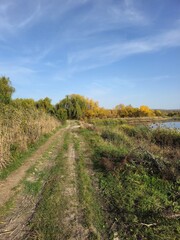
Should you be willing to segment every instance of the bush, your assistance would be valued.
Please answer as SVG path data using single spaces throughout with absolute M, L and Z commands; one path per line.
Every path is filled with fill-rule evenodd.
M 169 146 L 174 147 L 180 147 L 180 132 L 177 131 L 172 129 L 166 129 L 158 128 L 152 131 L 153 137 L 153 139 L 152 140 L 157 144 L 163 147 Z
M 131 146 L 132 145 L 130 140 L 123 132 L 119 131 L 115 132 L 117 131 L 113 131 L 108 129 L 109 130 L 103 130 L 101 134 L 101 137 L 105 140 L 113 143 L 117 145 L 124 144 L 129 145 L 127 146 Z
M 142 125 L 134 126 L 129 125 L 125 124 L 127 125 L 123 124 L 125 125 L 120 126 L 120 130 L 123 130 L 125 134 L 126 133 L 129 137 L 143 138 L 147 139 L 151 138 L 151 132 L 148 127 Z

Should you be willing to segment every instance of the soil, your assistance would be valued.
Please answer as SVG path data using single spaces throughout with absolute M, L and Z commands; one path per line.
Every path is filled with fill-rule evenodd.
M 79 206 L 78 196 L 76 179 L 77 179 L 75 167 L 75 163 L 76 159 L 75 150 L 73 144 L 70 144 L 68 151 L 66 166 L 67 168 L 64 184 L 64 192 L 62 193 L 67 200 L 67 207 L 65 211 L 65 216 L 63 222 L 64 227 L 69 233 L 68 239 L 71 240 L 85 240 L 90 238 L 88 238 L 89 232 L 89 230 L 84 228 L 81 223 L 82 222 L 82 218 Z
M 8 200 L 13 199 L 13 204 L 12 209 L 9 209 L 7 213 L 0 219 L 0 240 L 22 240 L 28 238 L 29 232 L 29 223 L 33 217 L 37 207 L 41 200 L 41 193 L 37 196 L 33 196 L 25 193 L 23 190 L 22 180 L 25 179 L 29 181 L 35 181 L 33 173 L 34 172 L 27 174 L 27 170 L 35 165 L 36 171 L 41 171 L 45 168 L 51 168 L 55 159 L 59 152 L 63 143 L 63 136 L 66 131 L 73 131 L 80 127 L 78 124 L 68 122 L 68 126 L 60 130 L 56 133 L 30 157 L 26 161 L 21 167 L 8 176 L 6 180 L 0 182 L 0 210 Z M 79 207 L 76 170 L 75 168 L 76 162 L 76 155 L 73 143 L 70 143 L 66 155 L 66 169 L 67 169 L 63 178 L 63 192 L 61 193 L 67 201 L 67 206 L 64 210 L 63 227 L 68 234 L 68 239 L 71 240 L 88 240 L 89 230 L 82 225 L 82 219 L 83 217 Z M 43 183 L 42 192 L 46 184 L 46 182 Z M 44 154 L 48 154 L 48 158 L 43 157 Z
M 4 216 L 0 220 L 0 240 L 17 240 L 24 239 L 24 236 L 28 230 L 27 224 L 34 212 L 39 200 L 35 197 L 23 193 L 21 181 L 26 178 L 27 172 L 32 166 L 36 165 L 36 170 L 41 171 L 45 168 L 50 168 L 53 163 L 53 159 L 55 159 L 58 153 L 63 141 L 63 136 L 64 132 L 68 130 L 70 127 L 69 125 L 65 128 L 61 129 L 48 139 L 46 143 L 41 146 L 32 156 L 28 158 L 24 164 L 18 169 L 8 176 L 5 181 L 0 181 L 0 202 L 1 208 L 8 200 L 13 199 L 13 205 L 11 210 Z M 28 175 L 28 180 L 34 180 L 33 172 L 32 174 Z M 46 152 L 49 156 L 47 159 L 43 156 Z M 51 146 L 52 151 L 48 151 Z
M 13 190 L 20 182 L 25 176 L 26 175 L 26 171 L 33 165 L 42 157 L 43 153 L 47 151 L 49 147 L 55 140 L 61 136 L 64 129 L 61 129 L 48 139 L 46 143 L 41 146 L 31 157 L 27 159 L 25 163 L 11 174 L 4 180 L 2 181 L 0 181 L 0 190 L 1 188 L 0 195 L 0 206 L 1 206 L 8 201 L 9 198 L 14 194 L 14 190 Z

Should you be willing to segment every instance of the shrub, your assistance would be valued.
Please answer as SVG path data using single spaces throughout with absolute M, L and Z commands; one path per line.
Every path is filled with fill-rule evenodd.
M 180 132 L 177 131 L 172 129 L 166 129 L 158 128 L 152 131 L 153 137 L 152 141 L 153 139 L 157 145 L 158 143 L 158 145 L 166 147 L 166 146 L 179 147 L 180 147 Z

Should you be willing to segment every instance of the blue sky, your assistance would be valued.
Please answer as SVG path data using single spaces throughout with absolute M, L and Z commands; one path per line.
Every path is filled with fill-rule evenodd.
M 174 0 L 63 0 L 0 0 L 0 75 L 4 75 L 10 78 L 16 90 L 14 97 L 39 99 L 47 96 L 51 98 L 53 103 L 57 102 L 68 94 L 77 93 L 98 101 L 101 106 L 111 108 L 121 103 L 130 104 L 136 107 L 144 104 L 154 108 L 180 108 L 180 0 Z

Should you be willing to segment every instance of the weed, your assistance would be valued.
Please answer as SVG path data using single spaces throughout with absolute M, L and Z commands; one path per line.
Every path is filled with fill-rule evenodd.
M 118 233 L 119 239 L 145 239 L 152 240 L 177 239 L 180 234 L 180 231 L 178 218 L 169 218 L 168 216 L 180 212 L 180 207 L 178 195 L 178 177 L 173 180 L 166 178 L 165 174 L 168 174 L 170 161 L 168 165 L 159 158 L 157 160 L 146 148 L 153 138 L 153 133 L 151 131 L 141 127 L 135 127 L 127 125 L 120 125 L 118 128 L 130 137 L 133 146 L 137 146 L 137 139 L 142 139 L 141 143 L 147 142 L 146 146 L 141 146 L 133 152 L 131 147 L 124 141 L 122 135 L 118 136 L 117 128 L 117 126 L 103 130 L 101 136 L 96 132 L 86 130 L 82 130 L 81 132 L 92 147 L 95 172 L 96 171 L 99 178 L 99 186 L 103 197 L 106 204 L 115 229 Z M 119 162 L 118 168 L 112 167 L 112 163 L 116 163 Z M 153 169 L 155 162 L 157 165 L 157 169 L 152 171 L 149 169 Z M 123 161 L 124 157 L 128 161 Z M 145 148 L 144 152 L 140 151 Z M 158 172 L 162 170 L 163 165 L 163 172 Z M 102 130 L 101 126 L 98 127 Z

